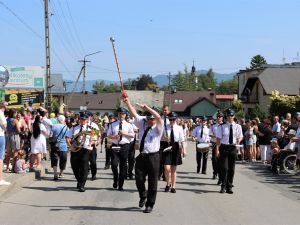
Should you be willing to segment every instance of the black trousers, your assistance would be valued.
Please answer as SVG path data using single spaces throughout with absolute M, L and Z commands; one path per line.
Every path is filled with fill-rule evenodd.
M 157 191 L 158 177 L 160 165 L 160 156 L 159 152 L 155 152 L 157 153 L 144 154 L 140 154 L 136 159 L 135 171 L 135 175 L 136 185 L 139 193 L 139 197 L 147 199 L 146 203 L 146 207 L 147 206 L 153 207 L 155 203 L 156 199 Z M 148 191 L 146 190 L 145 181 L 146 183 L 146 178 L 148 175 Z
M 197 172 L 200 171 L 201 167 L 201 160 L 202 162 L 202 173 L 206 172 L 207 166 L 208 155 L 208 151 L 206 152 L 202 152 L 196 151 L 196 156 L 197 168 Z
M 127 174 L 127 162 L 128 156 L 129 144 L 123 144 L 125 145 L 120 145 L 121 149 L 118 151 L 112 150 L 112 165 L 111 167 L 113 174 L 114 183 L 118 183 L 119 188 L 122 188 L 124 183 L 125 178 Z M 113 146 L 117 146 L 115 145 L 113 144 Z M 119 171 L 118 169 L 119 166 Z
M 51 146 L 50 158 L 51 160 L 51 167 L 57 167 L 58 165 L 58 160 L 59 162 L 59 166 L 60 170 L 65 170 L 67 161 L 67 157 L 68 153 L 67 151 L 59 151 L 57 147 Z
M 169 146 L 169 143 L 164 141 L 161 141 L 160 144 L 160 151 L 159 149 L 160 160 L 159 158 L 160 164 L 158 178 L 159 179 L 163 176 L 164 178 L 164 169 L 163 154 L 163 150 Z
M 220 147 L 220 159 L 219 157 L 220 163 L 220 176 L 222 184 L 221 183 L 222 188 L 231 189 L 233 184 L 233 180 L 235 171 L 235 166 L 237 151 L 235 145 L 227 145 L 221 144 Z
M 105 166 L 110 166 L 111 162 L 112 153 L 110 152 L 112 151 L 111 148 L 105 148 L 105 159 L 106 157 L 105 162 Z
M 89 164 L 92 176 L 95 176 L 97 172 L 97 161 L 96 163 L 97 157 L 97 149 L 95 145 L 92 145 L 93 149 L 93 150 L 89 152 Z
M 211 142 L 212 144 L 212 162 L 213 174 L 216 175 L 220 175 L 219 162 L 218 158 L 216 156 L 216 144 L 215 142 Z
M 135 141 L 132 141 L 129 146 L 128 155 L 128 171 L 127 173 L 128 177 L 132 177 L 133 176 L 133 172 L 135 161 Z
M 79 187 L 84 187 L 87 179 L 89 166 L 89 150 L 83 148 L 77 152 L 71 152 L 71 166 Z

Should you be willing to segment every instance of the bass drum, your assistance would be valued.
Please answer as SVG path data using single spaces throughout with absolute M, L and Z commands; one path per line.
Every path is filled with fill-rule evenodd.
M 209 143 L 198 143 L 196 147 L 196 150 L 199 152 L 204 153 L 209 152 L 210 148 L 211 148 L 211 144 Z

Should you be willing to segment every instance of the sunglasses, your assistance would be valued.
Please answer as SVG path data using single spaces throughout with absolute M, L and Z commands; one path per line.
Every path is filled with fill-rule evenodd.
M 175 118 L 169 118 L 169 121 L 175 121 L 177 119 Z
M 233 117 L 235 115 L 228 115 L 228 117 Z

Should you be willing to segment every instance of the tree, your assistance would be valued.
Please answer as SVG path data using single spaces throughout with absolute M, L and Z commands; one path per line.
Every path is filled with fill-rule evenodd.
M 219 94 L 236 94 L 238 89 L 238 80 L 237 76 L 234 76 L 232 80 L 230 80 L 222 81 L 216 89 L 216 92 Z
M 210 70 L 205 74 L 203 74 L 199 75 L 198 81 L 199 85 L 198 86 L 198 90 L 202 90 L 201 89 L 207 90 L 211 88 L 211 89 L 215 90 L 217 85 L 216 79 L 214 78 L 214 74 L 212 69 L 208 69 Z
M 143 74 L 138 78 L 137 77 L 136 84 L 136 90 L 148 90 L 153 89 L 154 85 L 156 90 L 157 86 L 156 81 L 155 83 L 152 77 L 153 76 Z
M 290 96 L 281 94 L 277 91 L 273 91 L 272 93 L 271 100 L 272 100 L 269 111 L 272 116 L 277 115 L 284 117 L 286 114 L 287 113 L 295 114 L 299 109 L 300 103 L 300 96 Z
M 254 55 L 256 56 L 252 57 L 250 64 L 250 69 L 254 69 L 259 68 L 264 64 L 267 64 L 267 62 L 263 56 L 259 55 Z
M 107 86 L 103 80 L 101 81 L 96 81 L 96 82 L 93 86 L 93 91 L 100 92 L 120 92 L 121 88 L 119 84 L 115 83 L 112 83 L 108 85 Z

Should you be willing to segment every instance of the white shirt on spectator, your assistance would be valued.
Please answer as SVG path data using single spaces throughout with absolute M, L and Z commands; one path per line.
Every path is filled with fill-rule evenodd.
M 7 121 L 4 115 L 4 113 L 1 109 L 0 111 L 0 125 L 3 125 L 7 124 Z M 0 136 L 4 136 L 4 129 L 0 126 Z
M 274 133 L 276 133 L 274 132 L 279 133 L 281 129 L 281 124 L 278 122 L 274 124 L 272 128 L 272 132 Z

